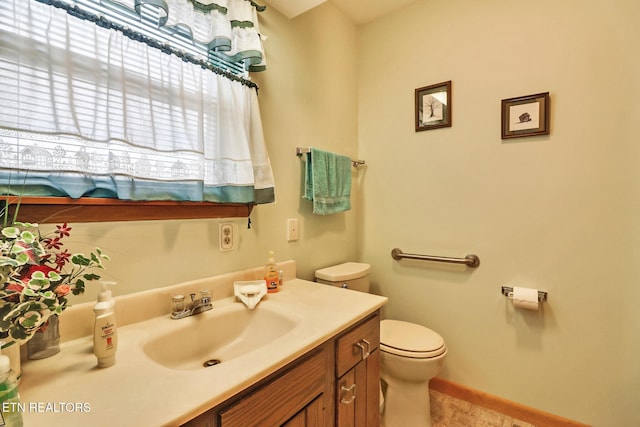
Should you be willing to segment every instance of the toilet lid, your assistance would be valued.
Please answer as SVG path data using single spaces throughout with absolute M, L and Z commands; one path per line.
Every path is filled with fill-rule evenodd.
M 365 263 L 348 262 L 332 266 L 317 270 L 315 273 L 316 278 L 332 282 L 338 282 L 361 278 L 369 274 L 370 268 L 370 264 Z
M 406 357 L 421 358 L 426 358 L 439 356 L 446 351 L 445 343 L 442 337 L 434 331 L 423 326 L 416 324 L 397 320 L 383 319 L 380 324 L 380 334 L 381 350 L 390 353 Z

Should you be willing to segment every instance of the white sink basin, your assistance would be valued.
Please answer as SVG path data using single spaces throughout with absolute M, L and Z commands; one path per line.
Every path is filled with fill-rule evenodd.
M 260 306 L 253 310 L 248 310 L 244 305 L 239 303 L 218 307 L 214 304 L 213 310 L 185 318 L 161 323 L 169 329 L 155 336 L 143 346 L 144 353 L 157 363 L 166 367 L 179 370 L 191 370 L 202 369 L 229 361 L 259 348 L 286 334 L 295 327 L 297 322 L 295 318 Z

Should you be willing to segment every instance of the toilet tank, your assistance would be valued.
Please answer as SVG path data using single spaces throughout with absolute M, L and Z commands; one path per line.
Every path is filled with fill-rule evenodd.
M 369 293 L 370 288 L 369 275 L 370 265 L 365 263 L 346 262 L 341 264 L 328 267 L 322 269 L 316 270 L 315 275 L 317 282 Z

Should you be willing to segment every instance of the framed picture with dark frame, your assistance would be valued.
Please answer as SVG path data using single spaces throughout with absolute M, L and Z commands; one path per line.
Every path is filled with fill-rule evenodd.
M 502 100 L 501 138 L 505 139 L 549 134 L 549 119 L 550 101 L 549 92 L 507 99 Z
M 415 89 L 415 132 L 445 127 L 451 127 L 452 123 L 451 81 L 444 82 Z

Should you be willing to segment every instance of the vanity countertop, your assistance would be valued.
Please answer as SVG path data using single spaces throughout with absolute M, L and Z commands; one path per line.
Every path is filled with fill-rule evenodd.
M 156 363 L 143 353 L 143 344 L 151 339 L 167 316 L 130 324 L 118 329 L 118 348 L 116 365 L 103 369 L 97 368 L 92 348 L 92 337 L 84 337 L 63 343 L 59 354 L 46 359 L 23 362 L 23 380 L 20 386 L 21 401 L 25 410 L 23 417 L 25 426 L 45 425 L 50 426 L 177 426 L 201 414 L 282 367 L 382 307 L 388 299 L 384 297 L 338 288 L 298 279 L 285 282 L 278 293 L 268 294 L 254 310 L 267 306 L 299 319 L 297 326 L 287 334 L 258 349 L 225 363 L 199 370 L 173 370 Z M 232 297 L 214 301 L 214 309 L 196 316 L 206 316 L 215 312 L 216 308 L 232 304 L 243 304 Z

